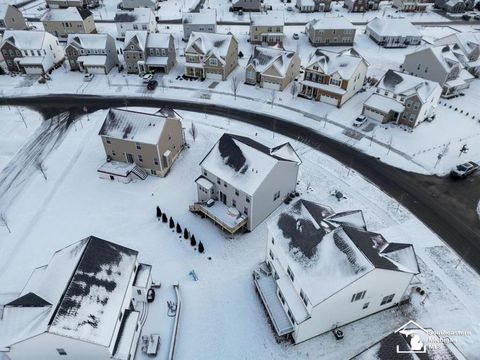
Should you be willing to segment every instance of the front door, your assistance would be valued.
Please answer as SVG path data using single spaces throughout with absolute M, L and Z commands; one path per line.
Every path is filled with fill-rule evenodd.
M 220 191 L 220 201 L 222 201 L 226 206 L 226 195 Z
M 133 163 L 134 161 L 133 155 L 128 153 L 127 152 L 126 157 L 128 163 Z

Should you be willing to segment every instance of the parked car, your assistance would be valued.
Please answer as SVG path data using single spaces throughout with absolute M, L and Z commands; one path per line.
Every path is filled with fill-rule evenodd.
M 84 81 L 90 81 L 94 78 L 94 74 L 92 73 L 86 73 L 84 76 Z
M 295 9 L 291 6 L 288 6 L 287 9 L 287 11 L 291 12 L 292 11 Z
M 480 167 L 477 163 L 471 161 L 466 163 L 458 165 L 450 172 L 451 176 L 457 178 L 466 178 L 466 177 L 471 175 L 479 169 Z
M 475 15 L 474 18 L 476 20 L 480 20 L 480 15 Z
M 471 18 L 471 16 L 467 14 L 464 14 L 462 17 L 463 20 L 469 21 Z
M 147 89 L 151 91 L 155 90 L 156 89 L 158 85 L 158 81 L 154 80 L 150 80 L 147 85 Z
M 148 288 L 147 295 L 147 302 L 150 303 L 154 301 L 155 297 L 155 293 L 154 289 L 150 288 L 149 290 Z
M 352 126 L 359 127 L 366 123 L 367 119 L 368 118 L 364 115 L 359 115 L 354 121 Z
M 148 73 L 144 75 L 143 78 L 143 83 L 144 83 L 148 84 L 153 78 L 153 74 L 149 73 Z
M 298 33 L 294 33 L 293 35 L 293 39 L 296 40 L 300 39 L 299 38 L 299 37 Z

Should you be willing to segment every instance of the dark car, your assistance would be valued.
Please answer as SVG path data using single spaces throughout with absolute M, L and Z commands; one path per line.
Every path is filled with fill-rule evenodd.
M 480 166 L 476 163 L 471 161 L 457 166 L 450 172 L 451 176 L 457 178 L 465 178 L 470 175 L 471 175 L 478 170 Z
M 147 89 L 151 91 L 155 90 L 156 89 L 158 85 L 158 81 L 154 80 L 150 80 L 147 85 Z
M 150 288 L 149 290 L 148 288 L 147 295 L 147 302 L 150 303 L 154 301 L 155 297 L 155 293 L 154 289 Z

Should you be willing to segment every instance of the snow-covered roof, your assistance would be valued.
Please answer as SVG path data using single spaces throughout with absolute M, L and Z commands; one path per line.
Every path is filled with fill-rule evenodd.
M 212 24 L 216 24 L 216 11 L 214 10 L 204 10 L 200 12 L 183 13 L 183 18 L 182 20 L 183 24 L 197 24 L 201 25 Z
M 136 142 L 150 144 L 157 144 L 164 127 L 166 119 L 165 116 L 144 113 L 128 110 L 111 108 L 107 114 L 103 124 L 100 130 L 99 135 L 117 139 L 134 141 Z
M 308 68 L 316 64 L 324 74 L 331 75 L 338 73 L 342 79 L 349 80 L 354 74 L 360 63 L 365 62 L 365 61 L 353 48 L 338 52 L 317 48 L 311 55 L 307 67 Z
M 42 22 L 47 21 L 82 21 L 92 15 L 91 11 L 87 9 L 74 7 L 67 7 L 69 8 L 59 9 L 61 8 L 50 9 L 42 16 L 41 20 Z
M 286 143 L 276 147 L 270 148 L 249 138 L 237 135 L 225 133 L 217 142 L 201 162 L 201 167 L 218 177 L 232 186 L 252 196 L 262 183 L 270 174 L 275 165 L 280 161 L 285 161 L 294 162 L 300 165 L 300 160 L 290 144 Z
M 124 44 L 124 48 L 126 49 L 129 44 L 133 41 L 137 45 L 138 45 L 141 50 L 145 50 L 146 48 L 147 41 L 149 34 L 147 31 L 126 31 L 125 35 Z
M 388 114 L 391 110 L 399 113 L 404 112 L 405 108 L 403 104 L 395 99 L 385 96 L 377 94 L 373 94 L 365 101 L 364 105 L 381 111 Z
M 85 56 L 80 56 L 77 60 L 77 61 L 83 63 L 84 67 L 93 66 L 105 66 L 107 62 L 107 56 L 105 55 L 87 55 Z
M 7 11 L 12 5 L 4 3 L 1 3 L 0 6 L 0 19 L 4 19 L 6 17 Z
M 291 64 L 295 57 L 295 52 L 293 51 L 284 50 L 283 48 L 271 47 L 255 46 L 253 53 L 250 58 L 248 62 L 247 66 L 251 64 L 255 69 L 255 71 L 261 73 L 265 71 L 269 68 L 273 66 L 278 72 L 282 76 L 286 75 Z
M 54 36 L 44 31 L 38 31 L 16 30 L 6 30 L 3 35 L 3 42 L 9 41 L 15 45 L 19 49 L 25 50 L 34 49 L 42 49 L 44 42 L 46 37 L 50 36 Z
M 250 23 L 251 26 L 263 26 L 261 27 L 268 26 L 275 27 L 279 26 L 283 27 L 285 22 L 284 15 L 283 11 L 271 11 L 266 14 L 251 14 Z
M 393 94 L 409 96 L 416 93 L 422 102 L 425 102 L 436 89 L 440 87 L 438 83 L 418 77 L 397 71 L 392 70 L 388 70 L 379 82 L 378 81 L 377 87 L 395 93 Z
M 400 18 L 393 19 L 391 18 L 380 18 L 376 17 L 367 24 L 367 28 L 373 31 L 381 36 L 390 36 L 394 37 L 403 36 L 409 36 L 422 37 L 419 29 L 406 19 Z
M 111 36 L 108 34 L 69 34 L 67 40 L 67 46 L 70 45 L 74 46 L 78 48 L 87 49 L 106 49 L 108 40 Z
M 136 8 L 131 11 L 121 11 L 117 12 L 114 18 L 114 23 L 147 23 L 155 16 L 153 12 L 150 8 Z
M 416 274 L 419 271 L 413 246 L 409 244 L 389 243 L 379 234 L 367 231 L 362 211 L 358 210 L 336 213 L 330 208 L 319 204 L 304 200 L 298 200 L 289 208 L 281 212 L 268 223 L 270 234 L 275 239 L 276 251 L 282 251 L 288 258 L 288 264 L 308 296 L 313 305 L 320 303 L 332 295 L 372 270 L 379 268 Z
M 147 48 L 168 48 L 169 46 L 170 40 L 172 39 L 172 35 L 171 34 L 163 33 L 149 33 L 147 38 L 147 42 L 146 44 Z
M 234 39 L 234 35 L 230 34 L 207 33 L 201 32 L 192 32 L 190 36 L 189 40 L 185 48 L 185 53 L 198 53 L 208 57 L 212 54 L 216 56 L 217 58 L 225 60 L 227 56 L 231 43 Z
M 324 17 L 315 19 L 311 21 L 306 25 L 307 29 L 319 30 L 342 29 L 356 29 L 349 20 L 342 16 L 336 17 Z
M 455 44 L 461 48 L 465 52 L 468 54 L 480 47 L 480 33 L 476 32 L 463 32 L 459 33 L 455 33 L 435 40 L 435 44 L 443 45 L 448 44 Z

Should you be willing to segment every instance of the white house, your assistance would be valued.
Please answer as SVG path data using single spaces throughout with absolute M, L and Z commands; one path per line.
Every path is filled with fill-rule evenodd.
M 135 31 L 139 30 L 151 32 L 157 32 L 157 25 L 154 12 L 148 8 L 136 8 L 132 11 L 123 11 L 117 12 L 114 18 L 114 22 L 116 23 L 117 33 L 117 38 L 123 40 L 127 31 Z
M 480 34 L 477 32 L 463 32 L 459 33 L 455 33 L 435 40 L 434 45 L 453 45 L 452 49 L 456 56 L 462 64 L 470 73 L 476 77 L 480 77 Z
M 64 49 L 60 46 L 57 38 L 48 32 L 42 31 L 12 30 L 8 30 L 4 32 L 2 43 L 0 46 L 1 51 L 8 69 L 11 72 L 18 72 L 28 74 L 44 74 L 59 66 L 65 59 Z
M 153 10 L 158 10 L 160 7 L 160 0 L 122 0 L 121 3 L 121 7 L 122 9 L 131 10 L 137 8 L 149 8 Z
M 287 143 L 271 148 L 246 137 L 225 133 L 217 142 L 205 157 L 200 164 L 202 175 L 196 179 L 198 198 L 197 202 L 189 207 L 191 211 L 202 213 L 211 219 L 229 233 L 234 233 L 242 228 L 252 230 L 270 215 L 296 187 L 299 166 L 301 161 L 291 145 Z
M 215 33 L 217 32 L 216 17 L 216 10 L 205 10 L 195 13 L 194 12 L 188 13 L 184 13 L 182 18 L 183 30 L 184 35 L 183 38 L 184 41 L 188 41 L 192 32 L 200 32 Z
M 380 18 L 376 17 L 367 24 L 365 32 L 371 39 L 381 46 L 388 48 L 393 48 L 406 47 L 410 45 L 417 45 L 421 43 L 422 35 L 416 26 L 412 25 L 408 20 L 401 18 Z
M 138 252 L 114 243 L 91 236 L 55 252 L 48 264 L 37 268 L 33 272 L 18 298 L 5 305 L 0 322 L 0 357 L 2 352 L 13 360 L 50 359 L 61 357 L 77 360 L 84 359 L 109 359 L 128 360 L 134 357 L 138 340 L 142 327 L 141 318 L 147 314 L 146 295 L 152 283 L 149 265 L 138 263 Z
M 268 222 L 268 238 L 266 250 L 266 259 L 254 273 L 254 283 L 277 335 L 292 338 L 296 344 L 326 332 L 396 305 L 403 300 L 412 278 L 420 272 L 412 244 L 390 243 L 380 234 L 367 231 L 361 210 L 335 213 L 331 208 L 305 200 L 299 200 L 292 206 L 281 212 Z
M 442 92 L 441 86 L 436 82 L 424 79 L 404 73 L 392 70 L 388 70 L 381 80 L 377 83 L 375 91 L 364 103 L 362 113 L 371 119 L 378 121 L 382 123 L 391 122 L 404 125 L 411 127 L 415 127 L 420 123 L 426 120 L 433 120 L 435 116 L 435 110 Z

